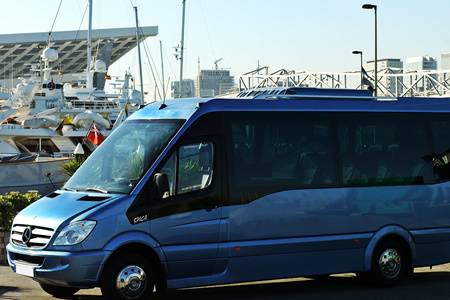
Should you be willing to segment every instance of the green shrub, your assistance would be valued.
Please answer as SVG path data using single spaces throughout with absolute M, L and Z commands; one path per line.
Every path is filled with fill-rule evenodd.
M 84 157 L 78 157 L 68 161 L 67 163 L 62 166 L 64 173 L 68 175 L 70 177 L 75 173 L 78 168 L 82 165 L 86 158 Z
M 40 195 L 36 192 L 29 192 L 22 194 L 18 192 L 11 192 L 4 195 L 0 195 L 0 231 L 9 231 L 11 227 L 14 218 L 16 214 L 33 202 L 40 198 Z

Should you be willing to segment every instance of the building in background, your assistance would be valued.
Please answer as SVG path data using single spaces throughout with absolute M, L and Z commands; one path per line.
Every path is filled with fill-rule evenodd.
M 378 59 L 378 71 L 380 72 L 388 68 L 392 69 L 403 70 L 403 63 L 401 59 L 395 58 L 387 58 L 383 59 Z M 375 70 L 374 69 L 374 62 L 372 59 L 371 61 L 367 61 L 367 62 L 364 66 L 367 72 Z
M 180 96 L 180 81 L 172 81 L 171 86 L 171 97 L 174 98 L 190 98 L 195 96 L 195 87 L 194 80 L 190 79 L 183 79 L 182 86 L 182 92 Z
M 197 76 L 196 81 L 196 95 L 200 97 L 213 97 L 230 93 L 234 91 L 235 84 L 234 77 L 230 75 L 230 70 L 220 70 L 216 69 L 214 70 L 200 70 Z
M 405 72 L 407 73 L 422 72 L 427 71 L 431 72 L 433 71 L 437 71 L 437 59 L 430 56 L 422 56 L 420 57 L 414 57 L 406 58 L 405 63 Z M 434 84 L 429 80 L 425 81 L 421 81 L 417 82 L 416 87 L 417 92 L 423 92 L 430 89 Z M 429 76 L 431 76 L 434 80 L 438 80 L 438 74 L 433 74 Z
M 422 56 L 418 57 L 414 57 L 406 58 L 405 63 L 405 67 L 404 67 L 406 72 L 423 71 L 436 71 L 437 69 L 437 59 L 430 56 Z
M 401 77 L 385 76 L 382 75 L 389 74 L 399 74 L 403 73 L 403 63 L 401 59 L 395 58 L 387 58 L 383 59 L 379 59 L 377 64 L 378 74 L 379 90 L 381 90 L 383 94 L 390 93 L 393 95 L 395 95 L 402 92 L 403 88 L 402 81 Z M 364 66 L 364 68 L 369 74 L 373 74 L 375 64 L 373 60 L 367 62 Z
M 445 53 L 441 55 L 441 65 L 440 69 L 443 70 L 450 70 L 450 53 Z

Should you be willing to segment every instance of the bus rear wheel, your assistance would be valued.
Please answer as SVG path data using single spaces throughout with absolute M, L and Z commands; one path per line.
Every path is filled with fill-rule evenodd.
M 137 254 L 131 254 L 124 256 L 118 256 L 108 263 L 104 270 L 101 282 L 101 290 L 105 299 L 137 300 L 146 299 L 151 299 L 154 297 L 155 279 L 155 274 L 152 274 L 152 268 L 150 262 L 144 256 Z
M 390 240 L 383 241 L 377 246 L 374 252 L 372 262 L 372 269 L 370 275 L 371 281 L 377 285 L 382 286 L 392 286 L 397 284 L 409 274 L 412 268 L 410 256 L 409 252 L 402 242 L 400 242 L 396 239 L 388 239 Z

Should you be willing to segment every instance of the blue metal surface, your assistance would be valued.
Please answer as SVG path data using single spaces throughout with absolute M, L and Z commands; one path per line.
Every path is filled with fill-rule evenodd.
M 186 98 L 184 99 L 176 99 L 166 100 L 165 103 L 167 107 L 163 109 L 158 109 L 162 106 L 162 102 L 154 102 L 147 105 L 143 109 L 139 110 L 131 115 L 128 119 L 130 120 L 137 119 L 187 119 L 194 113 L 197 108 L 197 103 L 202 103 L 208 101 L 208 99 L 198 98 Z
M 159 110 L 161 103 L 154 103 L 132 115 L 131 119 L 166 118 L 187 120 L 130 195 L 113 195 L 110 199 L 99 202 L 78 201 L 85 193 L 59 192 L 63 194 L 55 198 L 43 198 L 20 213 L 14 223 L 33 224 L 56 229 L 55 236 L 68 222 L 87 219 L 97 221 L 97 225 L 87 239 L 79 245 L 68 247 L 54 247 L 50 245 L 45 250 L 32 250 L 8 245 L 8 255 L 11 268 L 15 268 L 14 253 L 46 257 L 44 265 L 35 270 L 39 280 L 59 285 L 96 286 L 104 263 L 112 252 L 130 243 L 141 243 L 156 253 L 167 272 L 168 287 L 176 288 L 308 275 L 365 271 L 369 270 L 374 249 L 385 236 L 394 235 L 404 239 L 410 246 L 415 266 L 423 266 L 450 261 L 450 183 L 411 186 L 339 188 L 293 190 L 266 195 L 247 204 L 225 206 L 207 210 L 198 210 L 174 214 L 132 226 L 124 213 L 154 172 L 156 167 L 192 123 L 205 113 L 219 111 L 313 111 L 450 112 L 450 101 L 446 99 L 414 99 L 406 98 L 395 101 L 319 100 L 204 99 L 173 100 L 167 102 L 167 107 Z
M 159 242 L 167 260 L 168 278 L 179 278 L 185 276 L 202 276 L 214 273 L 214 263 L 211 262 L 217 258 L 219 245 L 219 231 L 221 212 L 221 208 L 216 208 L 209 210 L 199 210 L 171 215 L 166 217 L 158 218 L 151 221 L 151 234 Z
M 161 102 L 156 102 L 149 105 L 133 114 L 129 119 L 149 119 L 160 118 L 183 119 L 190 119 L 196 111 L 200 114 L 212 111 L 316 111 L 345 111 L 350 112 L 354 111 L 387 112 L 450 112 L 450 99 L 446 98 L 419 98 L 409 97 L 387 100 L 377 100 L 373 97 L 371 101 L 352 100 L 338 99 L 331 97 L 318 100 L 313 98 L 309 99 L 306 97 L 299 100 L 275 100 L 253 99 L 206 99 L 196 98 L 173 100 L 168 100 L 166 108 L 159 110 Z M 198 103 L 203 103 L 199 107 Z
M 85 251 L 81 252 L 67 251 L 34 251 L 19 249 L 10 244 L 7 246 L 8 260 L 9 264 L 14 272 L 16 268 L 16 254 L 44 257 L 43 263 L 34 270 L 36 280 L 43 283 L 66 286 L 89 287 L 96 286 L 99 278 L 101 268 L 104 262 L 106 257 L 109 253 L 105 250 L 99 251 Z
M 216 111 L 309 111 L 326 112 L 326 111 L 335 112 L 343 111 L 350 112 L 450 112 L 450 100 L 444 99 L 406 99 L 381 101 L 339 100 L 329 99 L 319 100 L 304 98 L 300 100 L 267 100 L 251 99 L 247 100 L 241 99 L 214 99 L 207 102 L 201 106 L 201 110 Z
M 80 201 L 79 199 L 84 196 L 88 195 L 88 193 L 81 193 L 62 191 L 57 191 L 60 195 L 53 198 L 44 197 L 30 205 L 23 210 L 15 217 L 14 222 L 16 224 L 31 224 L 49 228 L 56 230 L 62 223 L 66 224 L 78 215 L 90 210 L 95 207 L 116 199 L 118 195 L 110 195 L 110 198 L 99 202 L 93 201 Z M 36 219 L 38 219 L 38 224 L 36 220 Z

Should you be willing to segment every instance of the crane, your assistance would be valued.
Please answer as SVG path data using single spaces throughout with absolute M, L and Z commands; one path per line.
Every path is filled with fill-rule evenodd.
M 220 58 L 214 61 L 215 69 L 216 70 L 218 70 L 218 63 L 224 59 L 222 58 Z

